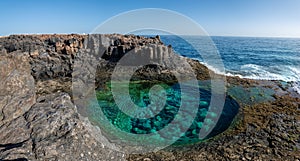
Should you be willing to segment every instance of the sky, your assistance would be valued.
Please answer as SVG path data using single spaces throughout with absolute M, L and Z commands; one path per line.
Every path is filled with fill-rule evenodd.
M 207 0 L 153 0 L 149 1 L 143 0 L 133 0 L 129 1 L 115 0 L 98 1 L 94 0 L 82 0 L 64 1 L 54 0 L 48 1 L 28 0 L 24 1 L 20 0 L 0 0 L 0 35 L 40 33 L 89 33 L 94 30 L 97 26 L 115 15 L 132 10 L 144 8 L 160 8 L 175 11 L 190 18 L 199 24 L 209 35 L 216 36 L 232 36 L 277 37 L 300 37 L 300 0 Z M 146 16 L 145 21 L 148 21 Z

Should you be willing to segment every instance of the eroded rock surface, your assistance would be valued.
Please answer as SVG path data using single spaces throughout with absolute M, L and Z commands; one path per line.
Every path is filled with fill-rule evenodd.
M 14 53 L 6 54 L 0 55 L 0 92 L 1 90 L 0 97 L 0 125 L 5 124 L 18 117 L 25 113 L 35 102 L 34 80 L 30 74 L 31 70 L 28 60 L 28 56 L 22 54 Z
M 30 66 L 26 54 L 17 54 L 11 53 L 10 55 L 4 54 L 0 55 L 0 65 L 1 73 L 0 77 L 1 83 L 0 87 L 1 91 L 1 107 L 0 136 L 0 160 L 12 160 L 16 159 L 23 160 L 123 160 L 125 155 L 102 145 L 106 138 L 96 137 L 101 131 L 93 126 L 78 114 L 77 109 L 72 102 L 68 94 L 50 90 L 47 92 L 51 94 L 44 93 L 36 99 L 34 80 L 31 74 Z
M 299 100 L 296 98 L 281 97 L 272 103 L 263 103 L 250 107 L 244 107 L 241 112 L 243 119 L 233 127 L 217 137 L 212 139 L 207 142 L 200 143 L 195 145 L 191 145 L 184 148 L 172 148 L 160 151 L 156 153 L 152 153 L 141 155 L 132 155 L 127 158 L 129 160 L 161 160 L 165 161 L 170 160 L 247 160 L 299 160 L 300 156 L 299 151 L 300 141 L 299 136 L 300 130 L 299 126 L 300 122 Z
M 80 117 L 68 94 L 64 93 L 56 93 L 39 97 L 36 104 L 31 107 L 26 113 L 1 128 L 2 135 L 1 136 L 1 140 L 6 141 L 1 143 L 1 150 L 0 157 L 3 159 L 12 159 L 25 158 L 29 160 L 122 160 L 124 154 L 111 150 L 103 145 L 102 141 L 106 140 L 99 140 L 99 137 L 95 138 L 94 133 L 102 133 L 95 128 L 87 121 Z
M 274 96 L 274 101 L 260 103 L 252 106 L 242 104 L 236 123 L 227 131 L 215 138 L 211 139 L 206 142 L 188 146 L 168 149 L 154 153 L 139 155 L 125 155 L 104 146 L 104 142 L 109 141 L 99 135 L 101 131 L 95 127 L 78 113 L 80 107 L 75 107 L 72 89 L 72 75 L 77 81 L 79 87 L 89 84 L 101 89 L 108 80 L 121 57 L 131 51 L 135 54 L 139 54 L 142 46 L 146 48 L 150 55 L 143 55 L 151 60 L 163 61 L 169 53 L 170 47 L 164 46 L 159 37 L 147 38 L 131 35 L 97 35 L 89 37 L 89 35 L 76 35 L 16 35 L 0 38 L 0 159 L 5 160 L 21 159 L 28 160 L 122 160 L 126 158 L 130 160 L 268 160 L 299 160 L 300 139 L 299 135 L 300 131 L 299 126 L 300 122 L 299 109 L 300 100 L 296 97 L 290 97 L 290 95 L 298 96 L 288 91 L 280 90 L 280 97 Z M 174 81 L 174 77 L 171 73 L 172 71 L 158 65 L 151 65 L 139 69 L 136 73 L 136 79 L 151 79 L 167 81 Z M 209 69 L 196 60 L 185 59 L 191 66 L 198 80 L 210 80 Z M 257 85 L 262 82 L 257 81 L 228 77 L 228 89 L 232 85 L 240 85 L 246 88 Z M 77 67 L 83 70 L 74 71 L 74 61 L 80 59 Z M 84 88 L 88 91 L 83 91 L 79 88 L 80 93 L 87 93 L 95 88 Z M 185 72 L 186 67 L 182 68 L 172 72 Z M 104 36 L 109 40 L 104 42 L 100 38 Z M 277 88 L 276 82 L 272 82 L 272 86 Z M 266 81 L 261 84 L 271 84 Z

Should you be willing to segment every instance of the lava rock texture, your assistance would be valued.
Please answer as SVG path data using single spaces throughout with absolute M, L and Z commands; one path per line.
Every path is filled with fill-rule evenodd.
M 0 154 L 0 160 L 130 160 L 251 160 L 299 160 L 300 138 L 300 101 L 298 95 L 284 90 L 278 95 L 274 95 L 274 101 L 259 103 L 250 106 L 242 104 L 236 122 L 232 124 L 231 128 L 216 137 L 201 143 L 179 147 L 171 147 L 154 153 L 134 155 L 126 155 L 105 146 L 106 138 L 100 136 L 101 130 L 93 125 L 78 112 L 80 107 L 75 106 L 72 91 L 72 76 L 76 75 L 73 70 L 75 60 L 80 59 L 87 62 L 83 67 L 88 68 L 82 76 L 87 78 L 91 76 L 96 79 L 90 83 L 95 84 L 95 89 L 101 89 L 110 78 L 111 74 L 121 57 L 132 51 L 138 56 L 142 46 L 146 47 L 150 54 L 142 56 L 155 61 L 176 63 L 169 60 L 167 56 L 173 53 L 171 47 L 165 46 L 158 37 L 146 38 L 141 36 L 112 34 L 108 35 L 73 35 L 13 35 L 0 38 Z M 162 65 L 152 65 L 143 67 L 136 72 L 136 79 L 166 81 L 174 82 L 174 73 L 186 73 L 186 67 L 169 70 Z M 192 68 L 198 80 L 209 80 L 213 72 L 197 61 L 177 56 L 179 60 L 184 58 Z M 269 88 L 280 87 L 277 82 L 266 82 L 228 77 L 228 89 L 232 85 L 240 85 L 246 88 L 260 84 L 272 84 Z M 96 71 L 88 70 L 93 63 L 99 63 Z M 91 52 L 100 51 L 101 55 L 85 55 L 84 52 Z M 106 38 L 105 44 L 101 41 L 102 37 Z M 90 41 L 94 43 L 86 43 Z

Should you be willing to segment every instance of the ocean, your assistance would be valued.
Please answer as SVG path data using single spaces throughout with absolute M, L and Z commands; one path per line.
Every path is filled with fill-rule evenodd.
M 278 38 L 244 37 L 229 37 L 213 36 L 212 39 L 222 59 L 225 69 L 225 74 L 228 76 L 237 76 L 244 78 L 263 80 L 279 80 L 287 82 L 293 82 L 295 89 L 300 94 L 300 54 L 300 38 Z M 181 37 L 166 35 L 162 35 L 161 40 L 167 45 L 171 44 L 176 53 L 189 58 L 196 59 L 205 64 L 197 48 L 200 48 L 201 37 L 197 36 L 181 36 Z M 208 67 L 217 72 L 217 70 L 209 66 Z
M 206 139 L 217 135 L 221 133 L 229 127 L 237 114 L 240 107 L 238 102 L 235 99 L 247 104 L 256 103 L 273 99 L 273 90 L 266 90 L 262 87 L 245 89 L 238 87 L 231 88 L 228 92 L 231 97 L 226 96 L 224 104 L 219 120 L 206 119 L 206 116 L 216 117 L 217 113 L 209 110 L 211 105 L 211 88 L 205 89 L 199 86 L 200 99 L 194 95 L 193 91 L 198 90 L 198 86 L 186 86 L 187 90 L 182 91 L 179 84 L 167 84 L 148 81 L 132 81 L 129 85 L 125 82 L 118 82 L 107 84 L 108 88 L 96 91 L 97 101 L 99 106 L 89 106 L 87 110 L 90 115 L 89 117 L 94 123 L 107 130 L 106 132 L 115 137 L 123 137 L 123 133 L 111 130 L 113 126 L 124 132 L 135 134 L 155 134 L 154 140 L 149 141 L 153 144 L 154 142 L 165 143 L 171 142 L 175 145 L 183 145 L 203 141 L 198 137 L 202 128 L 207 130 L 212 128 L 212 131 L 207 135 Z M 299 86 L 296 82 L 300 82 L 299 71 L 300 57 L 300 39 L 260 38 L 230 37 L 211 37 L 219 53 L 225 68 L 225 75 L 245 78 L 269 80 L 279 80 L 287 82 L 293 82 L 296 91 Z M 187 36 L 181 37 L 161 35 L 161 40 L 167 45 L 171 45 L 177 54 L 194 59 L 198 60 L 216 72 L 220 72 L 221 70 L 204 61 L 201 55 L 198 51 L 203 52 L 209 50 L 206 54 L 212 54 L 211 46 L 205 41 L 207 37 Z M 126 107 L 132 107 L 130 101 L 143 109 L 134 116 L 130 116 L 118 108 L 127 109 L 127 112 L 133 112 Z M 121 90 L 129 87 L 129 92 L 120 92 L 118 98 L 119 104 L 115 102 L 115 97 L 111 90 L 112 88 Z M 196 113 L 192 111 L 193 103 L 199 101 L 199 106 Z M 163 88 L 155 92 L 151 90 L 154 85 L 158 85 Z M 135 136 L 132 140 L 148 144 L 147 140 L 140 140 Z M 168 125 L 170 129 L 163 132 L 157 132 L 164 129 Z M 108 118 L 108 121 L 103 120 L 102 113 Z M 187 108 L 181 107 L 183 100 Z M 219 57 L 211 56 L 206 58 L 215 59 Z M 164 100 L 165 104 L 159 104 L 160 100 Z M 169 124 L 176 118 L 175 124 Z M 193 118 L 190 122 L 187 118 Z M 199 85 L 204 82 L 199 81 Z

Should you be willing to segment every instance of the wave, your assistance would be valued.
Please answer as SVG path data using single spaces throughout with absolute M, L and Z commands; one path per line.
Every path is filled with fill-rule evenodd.
M 224 70 L 219 70 L 219 69 L 212 66 L 206 63 L 199 60 L 200 59 L 196 59 L 194 60 L 198 60 L 201 64 L 205 66 L 210 70 L 217 74 L 223 75 L 227 75 L 226 74 Z
M 294 81 L 294 78 L 293 80 L 290 78 L 285 76 L 277 69 L 276 68 L 278 67 L 266 67 L 255 64 L 247 64 L 242 66 L 241 66 L 239 71 L 236 72 L 242 73 L 241 74 L 243 78 L 244 78 L 260 80 L 275 80 L 290 81 Z
M 291 82 L 300 81 L 300 72 L 299 68 L 291 67 L 290 66 L 286 67 L 273 67 L 276 69 L 273 69 L 255 64 L 246 64 L 241 66 L 239 70 L 231 70 L 225 69 L 224 73 L 219 69 L 207 64 L 208 63 L 200 62 L 200 63 L 204 65 L 209 69 L 217 74 L 219 74 L 227 76 L 236 76 L 242 78 L 258 80 L 279 80 L 287 82 Z M 280 69 L 282 70 L 277 70 Z
M 200 63 L 204 65 L 215 73 L 227 76 L 243 78 L 247 79 L 260 80 L 277 80 L 287 82 L 291 82 L 292 87 L 299 95 L 300 93 L 300 65 L 299 67 L 291 66 L 274 66 L 268 67 L 255 64 L 248 64 L 242 65 L 238 71 L 236 70 L 226 70 L 226 73 L 222 72 L 216 68 L 205 63 L 202 62 Z
M 299 95 L 300 93 L 300 81 L 296 82 L 294 82 L 292 83 L 292 87 Z
M 298 68 L 291 66 L 272 66 L 266 67 L 268 66 L 262 66 L 255 64 L 248 64 L 241 66 L 239 71 L 234 71 L 237 73 L 241 73 L 237 75 L 243 78 L 246 78 L 260 80 L 279 80 L 287 82 L 296 82 L 300 81 L 300 68 Z M 229 72 L 225 74 L 233 75 Z
M 167 44 L 171 44 L 175 51 L 180 54 L 184 53 L 184 56 L 200 61 L 204 65 L 216 73 L 227 76 L 236 76 L 242 78 L 261 80 L 277 80 L 286 82 L 290 82 L 299 88 L 295 89 L 300 93 L 300 60 L 299 56 L 300 52 L 300 41 L 293 39 L 265 39 L 249 38 L 234 38 L 234 39 L 226 37 L 213 37 L 213 39 L 225 66 L 225 70 L 217 67 L 219 67 L 219 65 L 206 64 L 201 56 L 201 52 L 195 52 L 195 50 L 208 49 L 201 43 L 201 40 L 194 37 L 192 38 L 186 37 L 183 39 L 188 39 L 188 42 L 193 42 L 192 46 L 185 41 L 182 40 L 175 37 L 169 37 L 162 40 Z
M 236 75 L 242 78 L 245 78 L 259 80 L 278 80 L 287 82 L 291 82 L 291 85 L 294 91 L 300 94 L 300 68 L 298 68 L 291 66 L 287 66 L 269 67 L 261 66 L 254 64 L 248 64 L 241 66 L 241 68 L 240 72 L 242 72 L 247 73 L 243 76 L 244 75 Z M 232 75 L 231 73 L 227 73 L 227 75 Z

